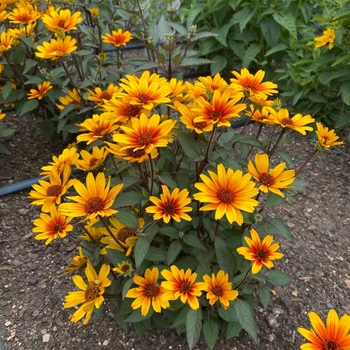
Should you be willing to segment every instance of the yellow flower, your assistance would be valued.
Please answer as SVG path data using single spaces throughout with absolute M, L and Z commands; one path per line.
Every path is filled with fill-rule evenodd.
M 50 212 L 50 208 L 56 204 L 59 205 L 61 202 L 61 198 L 71 186 L 75 183 L 75 179 L 69 179 L 71 172 L 70 167 L 66 166 L 63 171 L 63 175 L 62 180 L 58 173 L 52 173 L 49 177 L 49 181 L 39 180 L 39 184 L 33 184 L 32 186 L 33 190 L 30 191 L 28 198 L 35 199 L 32 203 L 34 205 L 42 205 L 41 212 Z M 63 213 L 60 214 L 64 215 Z
M 275 119 L 274 115 L 277 113 L 272 109 L 273 108 L 268 106 L 264 106 L 260 108 L 256 108 L 252 103 L 249 107 L 250 107 L 250 111 L 246 111 L 245 114 L 253 120 L 260 123 L 264 124 L 268 124 L 270 125 L 275 123 Z
M 113 134 L 113 141 L 123 146 L 121 150 L 128 149 L 132 149 L 134 152 L 138 150 L 144 150 L 147 154 L 152 152 L 156 147 L 166 147 L 171 140 L 170 134 L 176 122 L 175 120 L 166 120 L 160 123 L 160 116 L 156 114 L 149 118 L 144 114 L 141 114 L 140 118 L 132 118 L 130 124 L 127 126 L 120 126 L 120 129 L 125 133 L 121 134 Z
M 173 101 L 184 102 L 188 100 L 189 100 L 189 98 L 185 98 L 184 95 L 185 92 L 187 92 L 187 86 L 183 84 L 183 81 L 175 78 L 172 78 L 169 83 L 169 86 L 172 92 L 167 96 Z
M 23 1 L 24 2 L 18 2 L 17 7 L 15 8 L 9 13 L 8 18 L 10 21 L 10 23 L 21 24 L 28 24 L 40 18 L 40 15 L 37 10 L 37 7 Z
M 201 122 L 209 122 L 213 124 L 217 124 L 218 127 L 223 126 L 231 127 L 231 122 L 227 119 L 237 118 L 241 115 L 238 114 L 246 108 L 246 104 L 236 104 L 243 96 L 243 94 L 239 92 L 233 97 L 229 92 L 222 92 L 215 89 L 212 100 L 209 102 L 202 97 L 198 97 L 196 101 L 198 106 L 191 109 L 200 115 L 194 118 L 194 122 L 198 123 Z
M 188 197 L 189 193 L 187 189 L 183 189 L 182 191 L 179 191 L 179 188 L 175 188 L 171 194 L 168 187 L 162 184 L 162 189 L 163 193 L 160 195 L 160 199 L 154 196 L 150 196 L 150 201 L 156 205 L 145 208 L 147 213 L 153 213 L 153 219 L 156 220 L 163 219 L 165 223 L 169 223 L 171 218 L 177 222 L 181 222 L 181 219 L 188 221 L 192 220 L 190 216 L 185 213 L 192 211 L 192 207 L 185 206 L 192 201 Z
M 349 332 L 350 328 L 350 315 L 345 314 L 339 319 L 337 312 L 332 308 L 328 313 L 326 322 L 326 326 L 315 312 L 309 312 L 308 314 L 312 328 L 311 330 L 299 327 L 298 332 L 310 342 L 300 346 L 300 349 L 309 350 L 350 350 L 350 336 Z
M 153 267 L 152 271 L 148 267 L 145 272 L 144 277 L 138 276 L 134 276 L 133 281 L 140 287 L 133 288 L 128 291 L 126 295 L 127 298 L 135 298 L 131 306 L 134 310 L 140 308 L 142 316 L 146 316 L 148 313 L 151 306 L 155 312 L 160 313 L 161 309 L 165 309 L 170 306 L 169 301 L 164 298 L 163 297 L 165 291 L 163 287 L 158 285 L 159 271 L 157 267 Z
M 235 85 L 240 86 L 243 90 L 246 96 L 251 97 L 253 96 L 256 97 L 258 96 L 263 97 L 267 95 L 271 95 L 274 93 L 278 93 L 277 86 L 278 85 L 271 82 L 267 82 L 261 83 L 265 75 L 264 71 L 260 70 L 254 75 L 249 72 L 247 68 L 242 68 L 240 74 L 235 71 L 230 72 L 238 79 L 231 78 L 230 81 Z
M 99 8 L 90 8 L 89 11 L 90 12 L 92 17 L 98 17 L 99 13 Z
M 10 34 L 3 31 L 0 36 L 0 53 L 1 53 L 10 49 L 12 45 L 14 39 L 13 38 Z
M 68 95 L 59 97 L 59 101 L 63 104 L 62 105 L 56 104 L 56 105 L 61 111 L 64 110 L 65 107 L 70 104 L 75 104 L 77 109 L 81 108 L 81 103 L 80 90 L 78 89 L 73 88 L 73 90 L 68 90 Z
M 84 132 L 76 137 L 77 142 L 81 142 L 85 141 L 88 145 L 96 140 L 101 139 L 114 131 L 119 128 L 119 125 L 114 123 L 114 121 L 108 117 L 105 113 L 100 114 L 102 115 L 93 114 L 92 118 L 87 118 L 82 124 L 77 124 L 80 128 L 80 132 Z M 89 131 L 87 134 L 83 131 Z
M 295 176 L 295 170 L 288 170 L 284 171 L 286 164 L 285 162 L 279 163 L 274 169 L 269 169 L 269 158 L 267 154 L 255 154 L 255 167 L 251 161 L 248 162 L 248 170 L 253 177 L 256 181 L 260 182 L 259 188 L 262 192 L 266 193 L 270 191 L 284 198 L 284 194 L 279 189 L 286 189 L 294 187 L 289 185 L 294 182 Z
M 100 147 L 94 146 L 91 153 L 85 150 L 81 150 L 80 154 L 82 158 L 75 161 L 75 166 L 79 169 L 86 171 L 90 171 L 94 170 L 98 168 L 102 165 L 108 154 L 108 150 L 104 147 L 98 148 Z
M 8 13 L 6 10 L 1 10 L 1 6 L 0 8 L 0 22 L 1 22 L 5 21 L 8 17 L 9 14 Z
M 155 148 L 150 152 L 152 153 L 146 153 L 145 149 L 142 149 L 134 151 L 132 148 L 125 149 L 120 145 L 108 142 L 104 142 L 107 146 L 109 152 L 115 156 L 116 158 L 121 159 L 128 162 L 136 162 L 141 163 L 147 160 L 151 157 L 151 159 L 155 159 L 159 154 L 156 148 Z
M 4 112 L 3 114 L 0 108 L 0 122 L 6 115 Z
M 134 117 L 138 118 L 144 112 L 147 116 L 150 114 L 150 110 L 142 109 L 139 105 L 131 104 L 129 100 L 124 98 L 125 99 L 115 98 L 116 97 L 104 102 L 102 108 L 105 112 L 108 117 L 121 124 L 121 125 L 125 125 L 127 121 Z
M 86 180 L 86 186 L 78 180 L 74 183 L 74 187 L 79 196 L 68 196 L 67 198 L 77 203 L 62 203 L 59 208 L 64 215 L 71 217 L 80 217 L 84 216 L 85 220 L 93 218 L 97 216 L 110 216 L 118 212 L 118 211 L 110 208 L 116 197 L 122 188 L 124 184 L 119 184 L 110 189 L 110 177 L 106 185 L 106 179 L 104 173 L 98 173 L 95 179 L 92 173 L 88 173 Z
M 126 261 L 122 261 L 120 264 L 119 262 L 116 268 L 115 266 L 112 270 L 124 276 L 124 277 L 129 276 L 130 276 L 133 270 L 132 264 Z
M 77 48 L 76 43 L 76 39 L 71 38 L 71 36 L 67 36 L 63 39 L 61 38 L 55 39 L 51 39 L 50 42 L 44 42 L 42 46 L 37 46 L 36 49 L 40 52 L 35 52 L 36 56 L 43 59 L 47 59 L 56 60 L 76 50 Z
M 336 38 L 336 37 L 334 29 L 328 28 L 327 30 L 323 31 L 323 35 L 319 37 L 314 38 L 314 41 L 315 49 L 326 45 L 329 44 L 328 48 L 329 50 L 333 48 L 334 46 L 334 42 Z
M 88 220 L 86 225 L 84 225 L 84 234 L 78 237 L 86 241 L 93 242 L 99 242 L 103 236 L 104 235 L 103 230 L 104 229 L 98 218 L 90 218 L 92 219 Z M 100 226 L 96 225 L 98 224 L 102 226 Z
M 297 114 L 291 118 L 289 115 L 289 111 L 285 108 L 281 108 L 275 115 L 274 113 L 275 123 L 279 124 L 282 128 L 288 128 L 298 132 L 302 134 L 302 135 L 306 135 L 306 131 L 311 131 L 314 129 L 310 126 L 305 125 L 308 124 L 312 123 L 316 120 L 310 116 L 312 115 L 307 115 L 303 116 L 299 113 Z
M 181 303 L 188 303 L 190 307 L 194 310 L 198 309 L 200 305 L 198 299 L 202 294 L 201 290 L 204 288 L 203 282 L 195 282 L 197 275 L 196 273 L 192 273 L 191 269 L 187 269 L 185 273 L 184 269 L 179 270 L 177 266 L 174 265 L 170 266 L 170 271 L 165 269 L 161 271 L 162 276 L 167 280 L 162 282 L 161 286 L 166 290 L 163 295 L 163 300 L 176 300 L 180 297 Z
M 71 262 L 69 267 L 64 268 L 64 274 L 68 274 L 77 270 L 85 266 L 90 257 L 83 254 L 82 248 L 80 245 L 78 248 L 78 255 L 74 256 Z
M 209 170 L 209 177 L 201 173 L 200 177 L 204 183 L 195 183 L 194 185 L 200 192 L 193 195 L 194 198 L 200 202 L 207 202 L 211 203 L 200 208 L 200 210 L 206 211 L 211 210 L 215 210 L 215 219 L 219 220 L 225 215 L 230 224 L 237 222 L 240 226 L 243 222 L 243 217 L 241 211 L 242 210 L 246 212 L 253 212 L 258 203 L 253 197 L 257 195 L 259 191 L 255 186 L 254 182 L 250 180 L 250 174 L 243 174 L 241 170 L 234 171 L 230 168 L 226 171 L 223 164 L 217 164 L 217 174 Z
M 221 91 L 227 88 L 228 86 L 227 82 L 223 79 L 219 73 L 216 73 L 216 74 L 213 79 L 211 76 L 203 77 L 199 77 L 198 79 L 205 87 L 208 93 L 211 95 L 215 92 L 213 91 L 219 90 Z
M 335 133 L 334 129 L 329 130 L 328 127 L 324 127 L 321 122 L 316 122 L 317 132 L 316 130 L 317 138 L 317 143 L 316 148 L 319 150 L 323 150 L 328 149 L 331 147 L 344 144 L 344 142 L 340 141 L 336 141 L 340 138 Z
M 119 27 L 118 31 L 112 31 L 112 35 L 108 33 L 107 32 L 105 36 L 102 36 L 103 42 L 114 45 L 116 47 L 125 46 L 127 42 L 129 42 L 132 38 L 131 33 L 128 31 L 123 32 Z
M 195 81 L 194 85 L 189 82 L 185 82 L 185 84 L 187 88 L 188 91 L 186 95 L 185 94 L 185 99 L 192 99 L 196 101 L 199 97 L 203 97 L 206 101 L 208 99 L 206 94 L 206 90 L 205 86 L 202 82 L 196 81 Z
M 256 230 L 252 229 L 250 230 L 251 238 L 245 236 L 244 238 L 249 247 L 241 247 L 237 248 L 237 252 L 242 255 L 248 260 L 253 261 L 252 268 L 252 273 L 256 274 L 262 269 L 263 265 L 270 269 L 274 266 L 272 260 L 281 259 L 283 256 L 283 254 L 277 251 L 279 248 L 279 244 L 277 243 L 272 244 L 273 239 L 273 235 L 268 235 L 264 238 L 262 242 Z
M 113 84 L 109 84 L 107 88 L 108 89 L 103 90 L 97 86 L 94 90 L 96 91 L 92 91 L 91 89 L 87 89 L 87 90 L 90 95 L 89 97 L 88 95 L 88 100 L 95 102 L 99 104 L 104 104 L 112 98 L 116 93 L 121 91 L 121 88 L 118 87 Z
M 223 308 L 227 309 L 229 306 L 229 302 L 235 300 L 239 294 L 237 290 L 232 290 L 232 283 L 228 281 L 229 275 L 222 270 L 220 270 L 216 275 L 212 272 L 212 276 L 206 275 L 203 276 L 204 283 L 203 284 L 203 291 L 207 291 L 206 297 L 209 301 L 209 305 L 214 305 L 218 301 L 220 302 Z
M 68 218 L 60 213 L 55 206 L 50 206 L 50 215 L 43 213 L 40 214 L 40 219 L 35 219 L 33 223 L 35 227 L 31 230 L 34 232 L 41 232 L 33 238 L 37 240 L 46 240 L 44 245 L 48 245 L 53 240 L 59 237 L 64 238 L 68 232 L 73 230 L 73 226 L 68 223 L 72 220 L 72 218 Z
M 85 316 L 83 323 L 85 326 L 89 321 L 95 306 L 98 310 L 104 301 L 103 295 L 105 291 L 105 288 L 111 285 L 111 281 L 108 277 L 110 270 L 110 266 L 105 264 L 102 265 L 98 275 L 89 260 L 87 262 L 87 266 L 85 270 L 85 274 L 88 280 L 88 284 L 86 284 L 82 277 L 78 275 L 74 275 L 72 279 L 74 283 L 81 291 L 69 292 L 65 299 L 64 308 L 70 308 L 82 303 L 82 304 L 70 318 L 73 323 L 77 322 Z
M 36 99 L 41 100 L 46 93 L 53 88 L 53 87 L 49 81 L 44 81 L 41 85 L 39 82 L 38 87 L 38 89 L 30 89 L 30 93 L 27 94 L 28 98 L 28 100 L 32 99 Z
M 55 33 L 57 30 L 65 32 L 70 30 L 77 29 L 77 24 L 84 20 L 81 16 L 81 12 L 77 12 L 72 15 L 70 9 L 62 9 L 58 11 L 50 11 L 50 14 L 45 14 L 42 16 L 42 20 L 45 25 L 47 29 Z

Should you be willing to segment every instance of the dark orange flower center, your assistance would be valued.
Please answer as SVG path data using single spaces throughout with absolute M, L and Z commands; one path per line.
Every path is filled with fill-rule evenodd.
M 51 229 L 51 231 L 55 234 L 56 234 L 62 231 L 62 227 L 63 228 L 61 224 L 56 223 Z
M 102 136 L 106 129 L 105 127 L 100 126 L 98 127 L 94 130 L 94 135 L 98 136 Z
M 103 91 L 100 96 L 101 99 L 109 100 L 113 97 L 106 91 Z
M 217 120 L 221 118 L 222 117 L 222 113 L 219 111 L 212 111 L 210 115 L 212 119 L 216 121 Z
M 193 125 L 194 127 L 199 129 L 201 130 L 205 128 L 207 124 L 206 122 L 194 122 Z
M 90 163 L 90 167 L 92 167 L 97 163 L 98 159 L 94 158 L 91 158 Z
M 146 146 L 150 144 L 152 144 L 151 143 L 153 139 L 152 134 L 148 132 L 147 132 L 140 134 L 137 138 L 137 143 L 142 146 Z
M 274 178 L 271 174 L 267 173 L 262 173 L 261 175 L 260 173 L 259 180 L 263 185 L 268 186 L 268 187 L 273 185 L 274 183 Z
M 163 207 L 165 213 L 170 215 L 174 214 L 175 210 L 176 212 L 176 206 L 175 208 L 174 204 L 170 203 L 167 203 L 164 207 L 164 209 Z
M 281 120 L 281 123 L 284 125 L 293 125 L 293 121 L 289 118 L 285 118 Z
M 119 35 L 115 36 L 113 36 L 113 40 L 114 44 L 123 44 L 124 42 L 124 37 Z
M 65 20 L 62 19 L 61 18 L 57 24 L 57 27 L 64 29 L 65 27 Z
M 246 82 L 248 83 L 243 84 L 243 87 L 248 90 L 253 90 L 257 89 L 257 86 L 251 82 Z
M 138 98 L 142 104 L 146 104 L 148 101 L 149 99 L 150 101 L 150 96 L 146 94 L 142 93 L 141 93 L 137 96 Z
M 333 340 L 327 340 L 323 345 L 323 350 L 341 350 L 341 348 L 339 348 L 338 343 Z
M 120 229 L 117 234 L 117 239 L 124 243 L 125 243 L 127 238 L 134 236 L 135 236 L 136 229 L 132 229 L 125 227 L 121 229 Z
M 218 297 L 224 296 L 223 295 L 224 293 L 222 287 L 220 286 L 214 286 L 212 289 L 212 293 Z
M 52 196 L 57 197 L 61 194 L 62 188 L 60 185 L 53 185 L 47 188 L 47 196 Z
M 139 113 L 141 109 L 136 105 L 132 105 L 130 104 L 129 106 L 125 107 L 124 112 L 125 115 L 130 118 L 132 117 L 136 117 Z
M 90 301 L 94 300 L 99 297 L 100 293 L 99 286 L 94 281 L 90 281 L 88 285 L 84 295 L 86 300 L 86 301 Z
M 256 257 L 260 260 L 265 260 L 268 256 L 268 252 L 266 250 L 260 249 L 256 251 Z
M 98 197 L 93 197 L 89 199 L 85 205 L 85 210 L 87 214 L 90 214 L 95 213 L 104 209 L 104 203 L 102 199 Z
M 232 203 L 234 199 L 234 195 L 232 191 L 230 189 L 226 188 L 223 188 L 218 191 L 218 198 L 221 202 L 228 203 Z
M 130 265 L 126 264 L 123 264 L 120 269 L 121 269 L 121 271 L 125 273 L 129 271 L 130 269 Z
M 181 292 L 185 293 L 189 293 L 189 292 L 191 288 L 191 284 L 184 282 L 185 283 L 181 283 L 180 288 Z
M 144 295 L 149 298 L 151 298 L 151 299 L 155 297 L 159 294 L 159 287 L 154 284 L 147 284 L 144 288 Z
M 144 149 L 133 151 L 133 149 L 129 148 L 131 149 L 127 149 L 127 152 L 128 156 L 135 158 L 140 158 L 145 155 L 145 153 Z

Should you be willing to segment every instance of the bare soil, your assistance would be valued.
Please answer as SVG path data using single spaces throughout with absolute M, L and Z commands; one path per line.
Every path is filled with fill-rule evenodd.
M 304 341 L 297 331 L 298 326 L 309 327 L 307 312 L 313 310 L 324 318 L 330 308 L 335 308 L 339 314 L 350 313 L 349 297 L 350 293 L 350 221 L 349 217 L 350 201 L 350 145 L 346 144 L 318 155 L 301 173 L 300 178 L 309 182 L 306 191 L 291 196 L 283 206 L 271 211 L 269 215 L 281 218 L 289 227 L 295 239 L 293 244 L 281 238 L 281 250 L 285 255 L 284 259 L 276 262 L 276 268 L 290 276 L 292 281 L 288 286 L 276 288 L 272 291 L 273 297 L 270 306 L 265 310 L 260 306 L 255 313 L 259 328 L 259 343 L 254 343 L 243 331 L 236 339 L 219 338 L 214 350 L 257 349 L 273 349 L 284 350 L 297 349 Z M 76 252 L 75 245 L 66 240 L 46 246 L 42 242 L 33 240 L 32 221 L 39 216 L 39 209 L 31 205 L 27 197 L 30 187 L 0 197 L 0 349 L 13 350 L 79 350 L 105 348 L 124 350 L 144 350 L 187 349 L 185 335 L 170 331 L 149 330 L 142 339 L 131 329 L 126 334 L 114 321 L 111 305 L 106 301 L 101 318 L 94 315 L 88 326 L 73 324 L 68 320 L 72 310 L 63 308 L 63 298 L 74 286 L 69 276 L 63 275 L 63 268 L 67 266 Z M 15 134 L 0 141 L 10 149 L 12 155 L 0 155 L 0 187 L 38 176 L 41 167 L 51 160 L 53 154 L 59 155 L 63 145 L 53 146 L 37 133 L 39 120 L 34 120 L 29 116 L 8 115 L 4 120 L 5 126 L 16 128 Z M 286 148 L 293 156 L 297 169 L 313 150 L 313 143 L 295 133 L 291 133 Z M 195 349 L 200 350 L 206 349 L 205 343 L 199 342 Z M 346 137 L 350 130 L 343 130 L 339 133 Z

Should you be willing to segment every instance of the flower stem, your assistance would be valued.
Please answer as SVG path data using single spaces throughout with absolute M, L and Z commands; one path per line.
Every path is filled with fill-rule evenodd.
M 98 217 L 101 222 L 106 229 L 107 231 L 110 235 L 115 241 L 122 251 L 126 250 L 121 246 L 119 241 L 112 232 L 105 219 L 105 218 L 100 215 L 98 215 Z
M 299 174 L 310 161 L 319 153 L 319 150 L 316 149 L 309 157 L 302 165 L 295 173 L 295 177 Z
M 267 150 L 269 151 L 267 152 L 269 157 L 270 158 L 276 149 L 278 145 L 278 144 L 282 138 L 285 133 L 287 129 L 282 129 L 280 134 L 274 145 L 271 150 Z
M 243 283 L 245 283 L 246 280 L 248 276 L 251 271 L 252 268 L 252 264 L 245 274 L 243 280 L 236 286 L 231 289 L 237 290 Z

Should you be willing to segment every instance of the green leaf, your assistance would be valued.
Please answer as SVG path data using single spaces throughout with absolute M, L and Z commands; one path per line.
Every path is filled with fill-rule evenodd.
M 177 188 L 178 186 L 178 185 L 173 179 L 173 178 L 170 173 L 164 171 L 157 174 L 157 175 L 160 179 L 160 181 L 171 189 Z
M 288 46 L 284 44 L 280 43 L 279 44 L 275 46 L 269 50 L 265 53 L 265 57 L 266 57 L 273 54 L 277 52 L 284 51 L 288 48 Z
M 343 6 L 339 9 L 338 13 L 332 18 L 332 21 L 340 21 L 338 20 L 349 18 L 350 14 L 350 4 L 349 2 L 345 2 Z
M 180 241 L 181 240 L 174 240 L 170 245 L 167 252 L 167 265 L 170 266 L 175 260 L 178 255 L 182 249 L 182 245 Z
M 276 218 L 272 218 L 270 219 L 262 222 L 257 225 L 259 229 L 267 234 L 272 235 L 281 235 L 285 238 L 291 242 L 295 241 L 290 231 L 286 225 L 280 219 Z
M 180 238 L 179 237 L 178 231 L 175 227 L 169 226 L 164 226 L 159 229 L 159 233 L 170 237 L 176 239 Z
M 6 101 L 7 98 L 10 94 L 12 90 L 12 88 L 11 83 L 6 83 L 3 87 L 2 91 L 2 95 L 5 101 Z
M 185 305 L 181 310 L 177 316 L 175 318 L 172 324 L 172 328 L 175 328 L 179 326 L 184 325 L 186 324 L 187 314 L 189 310 L 189 306 Z M 175 303 L 171 301 L 170 303 L 172 304 Z
M 4 146 L 4 145 L 0 143 L 0 154 L 11 154 L 11 153 L 8 148 Z
M 290 165 L 293 166 L 293 161 L 291 155 L 287 152 L 283 150 L 276 150 L 275 153 L 276 153 L 284 160 Z
M 144 71 L 145 70 L 149 70 L 155 68 L 159 68 L 159 64 L 156 62 L 149 62 L 145 63 L 139 66 L 134 69 L 134 72 Z
M 262 47 L 260 44 L 253 43 L 251 44 L 250 44 L 248 48 L 245 50 L 242 62 L 242 66 L 244 67 L 248 67 L 253 60 L 258 54 L 261 51 Z
M 114 249 L 107 248 L 107 260 L 115 267 L 120 263 L 122 263 L 122 261 L 126 261 L 133 265 L 132 260 L 128 257 L 125 256 L 125 252 L 124 252 Z
M 203 325 L 203 332 L 206 344 L 210 350 L 213 349 L 214 346 L 218 338 L 219 333 L 220 329 L 218 321 L 212 318 L 209 318 Z
M 191 309 L 187 312 L 186 319 L 186 333 L 187 343 L 190 350 L 195 346 L 199 339 L 201 333 L 202 325 L 202 312 L 200 307 L 199 309 L 195 310 Z
M 345 104 L 350 105 L 350 81 L 345 81 L 340 84 L 340 90 L 341 96 Z
M 266 17 L 261 20 L 259 24 L 261 28 L 264 37 L 266 41 L 269 46 L 274 47 L 278 44 L 280 33 L 280 26 L 273 18 L 269 17 Z
M 278 271 L 270 271 L 267 277 L 267 281 L 273 285 L 274 286 L 279 286 L 281 287 L 286 285 L 290 283 L 291 282 L 291 278 L 282 272 Z
M 220 238 L 221 237 L 216 236 L 214 241 L 216 256 L 217 254 L 218 265 L 219 263 L 220 268 L 229 274 L 230 278 L 232 278 L 236 272 L 238 267 L 237 260 L 228 247 L 225 241 Z
M 267 287 L 263 286 L 261 287 L 259 287 L 258 291 L 261 302 L 265 310 L 267 308 L 269 304 L 271 299 L 271 295 L 270 291 Z
M 285 198 L 278 195 L 272 192 L 269 192 L 265 204 L 265 208 L 268 208 L 278 206 L 285 202 Z
M 129 322 L 134 323 L 141 322 L 149 318 L 153 315 L 154 311 L 151 307 L 147 315 L 146 316 L 142 316 L 141 311 L 141 309 L 138 309 L 134 311 L 129 315 L 125 321 L 125 322 Z
M 184 58 L 180 66 L 183 67 L 189 67 L 203 65 L 210 64 L 214 61 L 208 59 L 202 58 L 195 58 L 191 57 L 189 58 Z
M 188 35 L 187 34 L 187 32 L 186 28 L 178 23 L 172 22 L 168 22 L 168 24 L 180 34 L 184 36 Z
M 127 293 L 131 287 L 133 283 L 133 279 L 131 278 L 129 278 L 124 284 L 122 290 L 122 300 L 124 299 Z
M 183 241 L 188 245 L 199 249 L 205 251 L 207 250 L 204 244 L 200 241 L 196 235 L 197 234 L 188 233 L 183 236 Z
M 112 208 L 115 209 L 123 207 L 131 206 L 139 204 L 141 202 L 142 198 L 138 193 L 134 192 L 125 192 L 123 193 L 122 193 L 117 196 L 113 205 Z
M 235 13 L 231 21 L 233 23 L 238 23 L 240 28 L 241 33 L 245 28 L 247 24 L 253 16 L 256 8 L 254 7 L 245 6 L 243 9 Z M 242 66 L 246 67 L 245 65 Z
M 140 267 L 146 256 L 150 247 L 150 242 L 147 238 L 143 237 L 139 237 L 136 242 L 134 249 L 135 263 L 135 267 L 138 268 Z
M 242 327 L 240 323 L 238 322 L 229 322 L 227 326 L 226 334 L 226 338 L 227 340 L 237 336 L 239 334 L 242 329 Z
M 197 158 L 201 156 L 202 151 L 198 144 L 191 135 L 185 134 L 179 134 L 178 136 L 178 140 L 186 156 L 190 158 Z
M 241 325 L 244 330 L 250 335 L 255 342 L 257 342 L 258 338 L 257 337 L 257 326 L 254 318 L 253 311 L 251 307 L 248 302 L 245 301 L 237 298 L 232 303 L 234 307 L 238 321 Z
M 193 41 L 210 37 L 216 37 L 218 34 L 211 32 L 202 32 L 195 34 L 192 40 Z
M 151 261 L 160 262 L 164 262 L 166 261 L 167 253 L 165 249 L 166 248 L 159 248 L 150 246 L 150 247 L 146 255 L 145 259 Z
M 237 319 L 235 310 L 233 306 L 233 303 L 230 303 L 229 307 L 226 309 L 224 309 L 220 304 L 220 307 L 218 309 L 218 313 L 221 318 L 227 322 L 237 322 Z
M 118 210 L 118 211 L 115 215 L 116 218 L 123 224 L 127 227 L 130 228 L 137 228 L 139 224 L 138 225 L 138 220 L 136 216 L 129 209 L 125 208 L 122 208 Z
M 294 39 L 297 39 L 297 33 L 296 20 L 295 16 L 291 13 L 288 13 L 286 12 L 282 15 L 276 12 L 273 15 L 273 17 L 276 21 L 278 23 L 283 27 L 286 29 L 287 29 Z
M 216 37 L 216 41 L 217 39 L 220 43 L 222 45 L 226 47 L 227 47 L 227 42 L 226 40 L 228 32 L 232 24 L 228 23 L 226 23 L 221 26 L 213 29 L 216 34 L 218 34 Z
M 19 112 L 20 115 L 24 114 L 28 112 L 30 112 L 37 108 L 39 104 L 39 101 L 37 99 L 33 99 L 25 102 L 22 106 L 21 110 Z
M 227 65 L 228 62 L 227 61 L 226 57 L 225 57 L 221 55 L 216 55 L 212 58 L 213 62 L 210 66 L 211 75 L 213 75 L 213 76 L 217 73 L 222 71 Z

